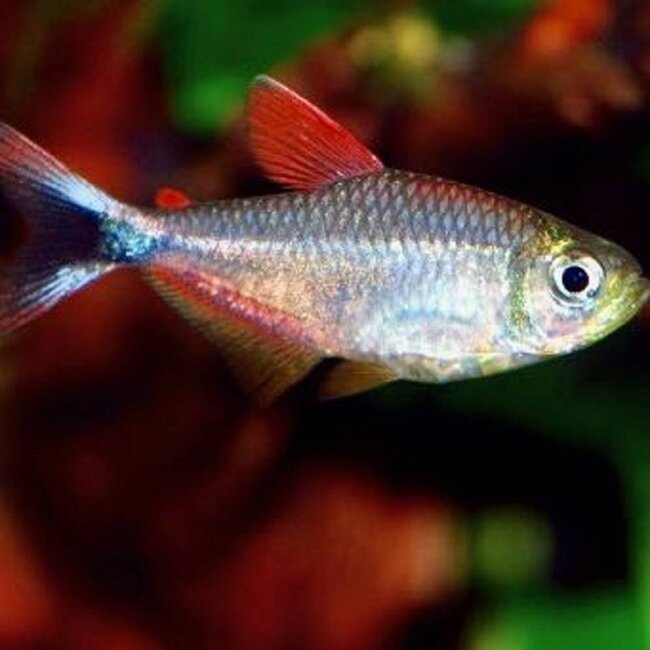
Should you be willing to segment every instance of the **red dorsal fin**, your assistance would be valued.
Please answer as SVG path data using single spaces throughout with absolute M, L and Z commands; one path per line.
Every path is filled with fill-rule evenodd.
M 177 189 L 169 187 L 162 187 L 157 192 L 155 198 L 155 203 L 157 207 L 165 209 L 182 209 L 190 206 L 192 202 L 186 194 Z
M 285 86 L 266 76 L 259 76 L 253 82 L 250 93 L 248 115 L 251 142 L 254 155 L 268 177 L 281 184 L 296 189 L 314 189 L 348 178 L 382 170 L 383 166 L 379 159 L 344 128 L 306 100 Z

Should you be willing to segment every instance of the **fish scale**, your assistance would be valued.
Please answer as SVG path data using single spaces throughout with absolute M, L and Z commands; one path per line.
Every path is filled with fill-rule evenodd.
M 325 356 L 342 360 L 330 369 L 319 391 L 327 398 L 351 393 L 399 378 L 440 382 L 492 374 L 576 350 L 603 337 L 631 318 L 648 297 L 649 287 L 634 259 L 624 249 L 531 207 L 455 181 L 389 169 L 340 125 L 280 83 L 263 76 L 255 81 L 249 99 L 249 133 L 255 157 L 268 177 L 295 191 L 197 205 L 176 190 L 159 191 L 160 209 L 130 207 L 103 193 L 8 126 L 0 124 L 0 185 L 27 223 L 28 237 L 0 283 L 0 334 L 27 323 L 64 298 L 120 266 L 140 267 L 161 295 L 218 344 L 245 389 L 260 402 L 268 402 L 304 376 Z
M 459 185 L 408 172 L 387 170 L 380 173 L 344 181 L 309 194 L 293 192 L 252 199 L 236 199 L 188 209 L 184 214 L 167 216 L 163 232 L 172 240 L 165 255 L 173 255 L 175 264 L 186 265 L 233 285 L 238 291 L 296 319 L 317 343 L 337 356 L 374 361 L 387 357 L 407 375 L 416 356 L 419 363 L 437 350 L 441 359 L 456 355 L 471 341 L 489 340 L 496 346 L 506 327 L 489 331 L 478 323 L 481 313 L 503 312 L 509 286 L 502 282 L 512 250 L 521 245 L 532 232 L 513 227 L 515 220 L 524 219 L 527 211 L 513 212 L 515 205 L 505 201 L 498 219 L 505 235 L 497 246 L 491 242 L 495 228 L 471 221 L 472 210 L 479 213 L 481 194 L 475 189 L 471 202 L 465 200 L 468 191 Z M 474 281 L 477 265 L 491 282 L 483 285 Z M 429 326 L 430 319 L 453 327 Z M 402 308 L 393 308 L 398 295 Z M 504 340 L 502 352 L 511 352 Z

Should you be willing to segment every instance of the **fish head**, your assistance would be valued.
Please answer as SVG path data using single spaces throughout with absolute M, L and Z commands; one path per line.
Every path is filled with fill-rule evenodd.
M 518 342 L 524 352 L 541 356 L 565 354 L 592 344 L 619 328 L 634 316 L 650 296 L 650 282 L 642 276 L 641 268 L 632 255 L 619 246 L 548 215 L 541 215 L 539 229 L 520 251 L 513 263 L 513 288 L 510 301 L 513 328 L 518 332 Z

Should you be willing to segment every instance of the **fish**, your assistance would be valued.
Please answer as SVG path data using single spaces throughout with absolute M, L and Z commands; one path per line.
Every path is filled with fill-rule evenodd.
M 0 191 L 9 209 L 0 209 L 0 224 L 13 211 L 24 225 L 22 239 L 0 274 L 0 334 L 7 334 L 29 323 L 61 301 L 118 268 L 138 267 L 161 296 L 217 344 L 247 393 L 258 404 L 268 404 L 309 374 L 323 359 L 333 359 L 317 391 L 323 399 L 349 395 L 400 379 L 436 383 L 483 377 L 573 352 L 601 339 L 629 321 L 649 298 L 650 285 L 633 256 L 621 247 L 534 207 L 460 182 L 387 167 L 347 129 L 281 82 L 262 74 L 251 83 L 246 114 L 252 153 L 267 177 L 287 189 L 273 194 L 200 203 L 169 187 L 159 191 L 155 207 L 135 207 L 108 195 L 6 124 L 0 124 Z

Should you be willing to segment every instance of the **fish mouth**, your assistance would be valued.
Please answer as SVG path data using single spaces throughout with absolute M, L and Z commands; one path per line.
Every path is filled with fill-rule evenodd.
M 614 328 L 619 327 L 633 318 L 650 299 L 650 280 L 640 276 L 636 275 L 628 279 L 624 285 L 619 298 L 616 302 L 616 309 L 619 313 L 618 321 Z
M 647 302 L 650 297 L 650 279 L 643 277 L 638 277 L 631 280 L 630 295 L 630 299 L 635 305 L 637 311 L 643 307 Z
M 612 287 L 615 296 L 606 310 L 601 313 L 600 317 L 596 319 L 591 334 L 587 339 L 588 345 L 607 336 L 620 328 L 634 318 L 650 298 L 650 280 L 634 273 L 624 279 L 620 279 L 617 286 Z
M 637 308 L 635 313 L 639 311 L 644 308 L 647 310 L 650 298 L 650 279 L 642 277 L 637 280 L 637 292 L 638 296 L 637 301 Z
M 645 278 L 641 276 L 638 281 L 641 286 L 640 296 L 640 306 L 643 306 L 647 302 L 650 297 L 650 279 Z

